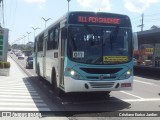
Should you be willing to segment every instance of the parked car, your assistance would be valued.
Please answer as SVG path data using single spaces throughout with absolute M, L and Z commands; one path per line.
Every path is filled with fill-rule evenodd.
M 28 58 L 26 60 L 26 68 L 33 68 L 33 56 L 28 56 Z
M 137 65 L 137 60 L 134 58 L 133 57 L 134 65 Z
M 15 53 L 16 57 L 20 56 L 21 54 L 22 53 L 16 52 Z
M 18 59 L 24 59 L 25 58 L 24 54 L 20 54 L 19 56 L 18 54 Z
M 152 66 L 152 61 L 150 60 L 144 60 L 142 64 L 142 65 L 147 66 Z
M 12 50 L 10 53 L 11 54 L 13 54 Z

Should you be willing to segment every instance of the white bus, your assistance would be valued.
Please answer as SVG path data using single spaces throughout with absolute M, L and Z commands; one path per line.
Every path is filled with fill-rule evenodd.
M 43 77 L 52 84 L 58 95 L 60 95 L 62 91 L 67 93 L 70 92 L 104 92 L 109 93 L 110 91 L 127 90 L 132 90 L 133 74 L 133 37 L 131 23 L 129 17 L 125 15 L 116 14 L 99 12 L 98 13 L 92 12 L 70 12 L 44 30 L 38 35 L 36 36 L 35 41 L 34 51 L 35 55 L 34 60 L 34 68 L 39 76 Z

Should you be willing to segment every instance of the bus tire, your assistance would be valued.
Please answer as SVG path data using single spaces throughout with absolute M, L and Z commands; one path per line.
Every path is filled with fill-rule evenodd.
M 107 97 L 110 97 L 110 92 L 112 91 L 107 91 L 106 94 Z
M 53 67 L 51 78 L 52 85 L 53 89 L 55 89 L 57 85 L 56 79 L 56 75 L 55 70 Z
M 57 82 L 56 78 L 57 79 L 56 77 L 56 73 L 54 68 L 53 67 L 52 74 L 52 83 L 53 89 L 56 95 L 60 97 L 64 96 L 63 95 L 63 91 L 59 88 L 58 89 Z
M 37 65 L 36 72 L 39 77 L 40 75 L 40 71 L 39 62 Z
M 39 62 L 37 65 L 36 71 L 38 72 L 36 72 L 39 80 L 43 79 L 42 78 L 41 74 L 40 76 L 40 71 Z

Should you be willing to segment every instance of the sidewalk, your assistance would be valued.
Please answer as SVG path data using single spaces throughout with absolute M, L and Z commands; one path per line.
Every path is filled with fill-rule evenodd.
M 17 64 L 12 60 L 13 59 L 8 56 L 8 61 L 10 62 L 11 68 L 10 66 L 10 71 L 9 76 L 0 76 L 0 80 L 1 82 L 5 81 L 6 82 L 10 82 L 14 79 L 16 79 L 18 82 L 18 80 L 22 80 L 22 78 L 26 77 L 25 73 L 21 70 Z
M 41 98 L 39 94 L 34 89 L 31 85 L 26 78 L 27 78 L 27 76 L 24 72 L 17 64 L 13 59 L 8 56 L 8 61 L 11 63 L 10 72 L 9 76 L 0 76 L 0 120 L 15 120 L 19 119 L 26 120 L 31 120 L 29 119 L 37 120 L 41 119 L 42 120 L 68 120 L 68 118 L 66 117 L 44 117 L 40 118 L 36 117 L 26 117 L 28 118 L 22 117 L 1 117 L 3 111 L 9 111 L 7 112 L 13 111 L 11 112 L 17 111 L 21 112 L 21 111 L 25 112 L 26 111 L 48 111 L 50 110 L 48 106 L 46 104 Z

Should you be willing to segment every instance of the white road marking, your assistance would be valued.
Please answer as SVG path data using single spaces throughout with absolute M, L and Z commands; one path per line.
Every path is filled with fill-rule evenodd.
M 46 106 L 44 107 L 48 106 L 44 103 L 35 103 L 37 104 L 33 103 L 15 103 L 11 102 L 13 103 L 5 102 L 0 102 L 0 105 L 2 105 L 6 107 L 9 106 L 32 106 L 36 107 L 37 105 L 37 107 L 44 106 L 42 107 Z
M 11 84 L 15 83 L 18 84 L 22 84 L 26 85 L 27 84 L 31 84 L 29 82 L 25 81 L 22 82 L 18 80 L 16 81 L 15 81 L 7 82 L 9 81 L 1 82 L 1 84 Z
M 27 95 L 29 96 L 20 95 L 22 96 L 18 95 L 19 96 L 13 95 L 0 95 L 1 99 L 2 97 L 5 98 L 40 98 L 40 96 L 33 96 Z
M 17 108 L 13 107 L 0 107 L 0 111 L 52 111 L 48 108 L 29 108 L 31 107 L 28 108 L 24 108 L 26 107 L 21 108 L 15 107 Z
M 140 99 L 145 99 L 143 98 L 138 96 L 124 91 L 120 91 L 120 92 L 130 95 L 134 97 L 136 97 Z
M 122 99 L 123 101 L 130 102 L 145 102 L 156 101 L 160 101 L 160 98 L 147 98 L 143 99 Z
M 134 79 L 133 81 L 146 84 L 156 86 L 160 86 L 153 83 L 146 82 L 138 80 L 136 80 Z
M 31 85 L 19 84 L 10 84 L 6 85 L 0 85 L 0 87 L 7 87 L 5 86 L 10 87 L 21 87 L 25 86 L 23 87 L 33 87 Z M 22 85 L 23 85 L 23 86 L 22 86 Z
M 36 91 L 32 90 L 27 90 L 29 91 L 23 90 L 17 90 L 11 89 L 13 90 L 9 89 L 11 90 L 1 89 L 0 88 L 0 92 L 13 92 L 26 93 L 36 93 Z
M 4 86 L 0 86 L 0 89 L 4 89 L 13 90 L 26 90 L 31 91 L 29 90 L 34 91 L 34 88 L 30 87 L 22 87 L 24 86 L 16 87 L 12 87 Z
M 13 95 L 40 95 L 37 93 L 28 93 L 30 92 L 26 93 L 28 92 L 23 93 L 25 92 L 8 92 L 4 91 L 6 92 L 2 91 L 4 92 L 0 91 L 0 94 L 3 94 L 8 95 L 6 94 Z
M 0 101 L 4 101 L 15 102 L 31 102 L 38 103 L 36 102 L 40 103 L 38 102 L 45 102 L 43 100 L 39 99 L 31 99 L 33 98 L 29 99 L 12 99 L 0 98 Z

